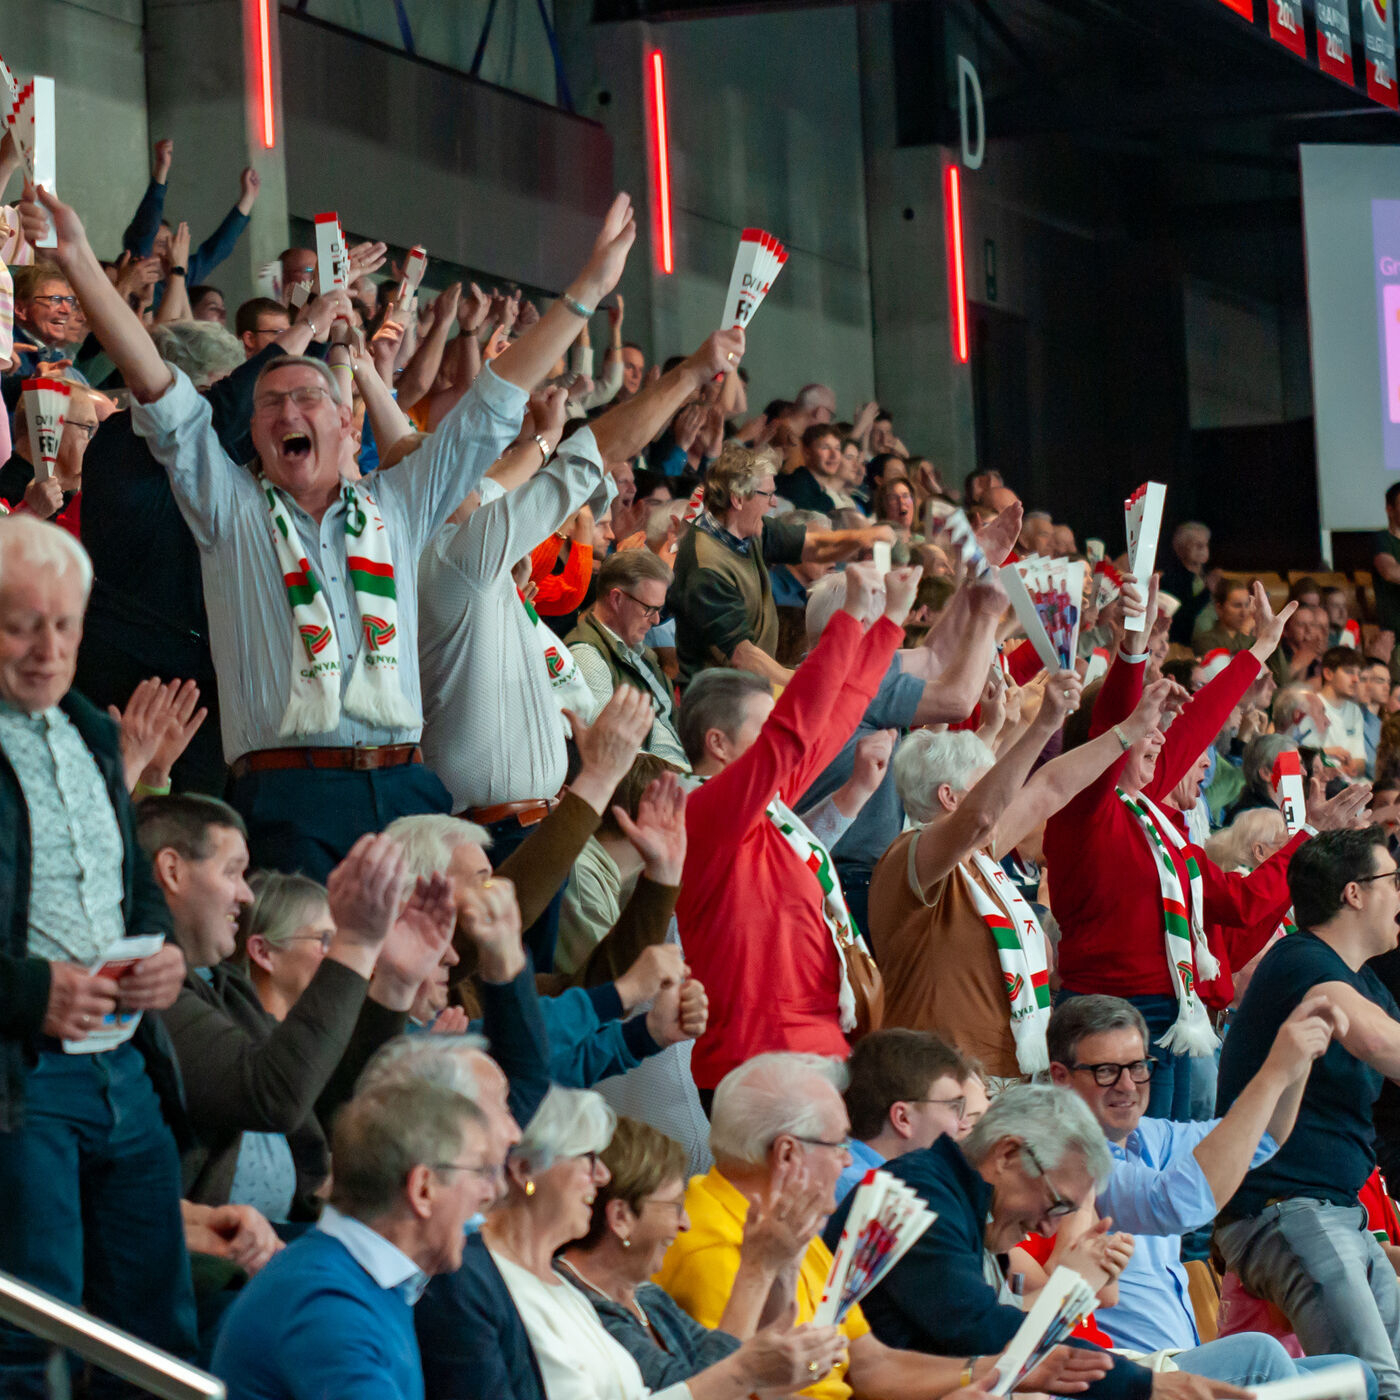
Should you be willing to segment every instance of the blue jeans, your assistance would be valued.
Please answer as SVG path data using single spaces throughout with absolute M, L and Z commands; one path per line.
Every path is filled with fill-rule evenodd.
M 1277 1339 L 1262 1333 L 1245 1332 L 1232 1335 L 1177 1354 L 1173 1358 L 1179 1369 L 1210 1379 L 1247 1387 L 1295 1378 L 1299 1375 L 1348 1362 L 1355 1358 L 1344 1355 L 1320 1355 L 1297 1359 L 1291 1358 Z M 1378 1400 L 1375 1374 L 1362 1362 L 1367 1381 L 1368 1400 Z
M 1276 1305 L 1289 1319 L 1300 1344 L 1310 1357 L 1319 1352 L 1344 1352 L 1368 1364 L 1375 1374 L 1384 1400 L 1400 1400 L 1400 1289 L 1394 1268 L 1367 1226 L 1365 1211 L 1360 1204 L 1344 1206 L 1300 1196 L 1270 1205 L 1257 1215 L 1216 1226 L 1216 1240 L 1226 1264 L 1249 1292 Z
M 302 874 L 322 883 L 363 834 L 381 831 L 398 816 L 451 812 L 451 796 L 436 774 L 420 763 L 366 771 L 309 768 L 260 772 L 230 780 L 227 801 L 243 816 L 248 828 L 252 867 Z
M 0 1197 L 5 1222 L 0 1231 L 0 1269 L 188 1361 L 196 1354 L 196 1313 L 180 1210 L 181 1182 L 179 1156 L 140 1053 L 129 1044 L 100 1055 L 70 1055 L 44 1050 L 26 1081 L 27 1117 L 18 1132 L 0 1134 Z M 44 1369 L 49 1347 L 21 1330 L 0 1323 L 0 1392 L 9 1400 L 45 1396 Z M 110 1376 L 98 1375 L 93 1394 L 122 1395 L 135 1393 Z

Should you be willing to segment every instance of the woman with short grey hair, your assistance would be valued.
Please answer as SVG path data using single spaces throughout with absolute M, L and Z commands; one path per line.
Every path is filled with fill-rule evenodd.
M 324 886 L 302 875 L 258 870 L 248 880 L 255 899 L 240 909 L 236 939 L 237 954 L 243 961 L 263 1009 L 277 1021 L 282 1021 L 317 971 L 336 933 Z

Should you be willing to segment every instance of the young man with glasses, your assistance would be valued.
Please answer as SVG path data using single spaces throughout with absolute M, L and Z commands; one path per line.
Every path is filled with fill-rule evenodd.
M 1358 1194 L 1374 1167 L 1372 1109 L 1384 1079 L 1400 1080 L 1400 1007 L 1368 962 L 1396 948 L 1400 902 L 1397 871 L 1382 827 L 1325 832 L 1297 851 L 1287 873 L 1299 931 L 1280 940 L 1261 961 L 1230 1029 L 1220 1060 L 1219 1104 L 1228 1108 L 1246 1096 L 1281 1022 L 1300 1004 L 1324 996 L 1335 1010 L 1332 1046 L 1311 1068 L 1291 1136 L 1275 1156 L 1251 1170 L 1222 1210 L 1215 1237 L 1225 1260 L 1248 1291 L 1284 1309 L 1304 1350 L 1347 1352 L 1367 1362 L 1375 1372 L 1382 1397 L 1400 1396 L 1400 1293 L 1395 1270 L 1368 1229 Z
M 1265 1163 L 1289 1137 L 1310 1070 L 1331 1040 L 1330 1002 L 1310 996 L 1277 1028 L 1264 1061 L 1223 1119 L 1186 1123 L 1145 1116 L 1154 1061 L 1147 1051 L 1147 1027 L 1139 1010 L 1122 998 L 1094 995 L 1067 999 L 1052 1014 L 1047 1036 L 1053 1081 L 1073 1090 L 1088 1106 L 1106 1136 L 1114 1170 L 1096 1200 L 1097 1212 L 1134 1237 L 1133 1255 L 1118 1277 L 1118 1302 L 1097 1311 L 1096 1320 L 1118 1346 L 1145 1353 L 1170 1348 L 1182 1369 L 1240 1385 L 1290 1377 L 1295 1369 L 1274 1339 L 1247 1332 L 1202 1347 L 1190 1300 L 1188 1278 L 1181 1261 L 1181 1235 L 1210 1223 L 1253 1164 Z M 1302 1369 L 1318 1369 L 1340 1357 L 1312 1357 Z
M 889 1028 L 872 1032 L 858 1040 L 848 1062 L 850 1081 L 843 1095 L 851 1123 L 851 1139 L 847 1145 L 852 1159 L 837 1181 L 836 1199 L 841 1202 L 869 1171 L 907 1153 L 931 1146 L 942 1135 L 959 1141 L 971 1129 L 965 1118 L 967 1099 L 962 1084 L 975 1072 L 961 1052 L 931 1033 L 901 1028 Z
M 669 567 L 647 548 L 622 550 L 605 560 L 599 573 L 595 602 L 566 638 L 582 676 L 601 708 L 621 685 L 631 686 L 649 696 L 655 712 L 653 725 L 644 750 L 687 772 L 689 765 L 676 730 L 672 687 L 655 652 L 644 644 L 648 630 L 659 622 L 673 576 Z

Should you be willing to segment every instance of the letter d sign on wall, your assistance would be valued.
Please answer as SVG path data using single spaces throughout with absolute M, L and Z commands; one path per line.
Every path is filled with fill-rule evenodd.
M 971 62 L 961 54 L 957 54 L 957 61 L 959 106 L 961 130 L 962 163 L 969 170 L 979 169 L 983 162 L 985 143 L 985 116 L 981 86 L 976 70 Z M 976 145 L 969 140 L 969 90 L 975 110 Z

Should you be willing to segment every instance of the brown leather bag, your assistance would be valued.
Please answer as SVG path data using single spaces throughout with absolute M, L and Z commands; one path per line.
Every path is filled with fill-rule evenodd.
M 885 994 L 882 975 L 862 938 L 849 934 L 840 944 L 840 952 L 855 1000 L 856 1027 L 848 1038 L 853 1042 L 872 1031 L 878 1030 L 883 1026 Z

